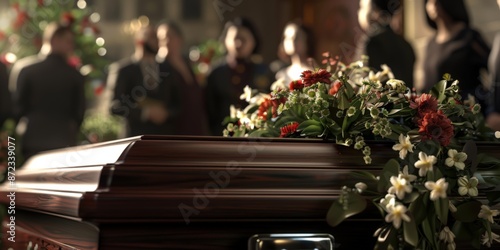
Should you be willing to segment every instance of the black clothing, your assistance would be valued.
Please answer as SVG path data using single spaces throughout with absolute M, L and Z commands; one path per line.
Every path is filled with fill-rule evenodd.
M 427 46 L 426 57 L 424 65 L 424 85 L 423 92 L 428 92 L 434 85 L 440 81 L 445 73 L 450 74 L 452 78 L 459 81 L 460 93 L 463 99 L 467 99 L 469 93 L 480 100 L 484 99 L 481 93 L 480 69 L 487 69 L 488 56 L 490 49 L 478 32 L 469 28 L 464 28 L 451 39 L 441 44 L 436 42 L 435 36 L 430 40 Z
M 495 112 L 500 113 L 500 33 L 498 33 L 495 38 L 493 44 L 491 52 L 489 59 L 489 65 L 490 78 L 489 78 L 491 85 L 491 93 L 489 99 L 489 105 L 487 113 Z
M 268 66 L 263 64 L 258 64 L 245 60 L 238 60 L 236 67 L 232 68 L 225 62 L 214 68 L 207 78 L 207 87 L 206 87 L 208 115 L 211 134 L 215 136 L 221 136 L 225 127 L 222 123 L 226 117 L 230 115 L 230 105 L 233 105 L 237 108 L 243 109 L 249 104 L 239 98 L 243 93 L 244 87 L 248 85 L 251 88 L 263 93 L 269 92 L 271 81 L 274 77 L 271 72 Z
M 175 125 L 174 121 L 179 113 L 179 97 L 178 87 L 173 84 L 165 82 L 165 78 L 169 76 L 170 72 L 161 69 L 158 63 L 147 65 L 131 58 L 128 58 L 111 65 L 108 80 L 109 86 L 114 87 L 114 93 L 111 113 L 125 117 L 128 123 L 127 132 L 127 136 L 132 136 L 148 134 L 154 134 L 165 135 L 174 133 Z M 149 105 L 161 105 L 167 110 L 168 116 L 166 120 L 163 124 L 156 124 L 148 120 L 147 116 L 144 112 Z
M 41 151 L 66 147 L 76 145 L 80 126 L 83 120 L 85 111 L 84 78 L 76 69 L 69 65 L 64 57 L 52 54 L 45 57 L 36 58 L 32 57 L 23 62 L 19 62 L 22 67 L 18 74 L 16 70 L 13 80 L 16 84 L 16 89 L 14 94 L 15 112 L 17 118 L 27 118 L 27 126 L 22 141 L 22 150 L 26 158 Z
M 168 76 L 166 76 L 165 81 L 170 84 L 174 84 L 179 87 L 180 101 L 180 105 L 179 114 L 175 122 L 175 126 L 174 135 L 196 135 L 200 136 L 209 134 L 208 127 L 208 120 L 207 111 L 205 105 L 205 98 L 202 87 L 199 85 L 188 61 L 185 60 L 186 65 L 190 70 L 191 77 L 195 82 L 186 82 L 185 78 L 166 60 L 159 65 L 162 72 L 169 72 Z
M 2 127 L 4 122 L 9 118 L 12 116 L 12 101 L 10 92 L 8 88 L 8 75 L 6 66 L 2 63 L 0 63 L 0 128 Z
M 372 29 L 369 33 L 366 41 L 364 41 L 364 50 L 363 54 L 368 55 L 368 66 L 376 69 L 377 70 L 381 70 L 381 65 L 384 64 L 388 65 L 391 69 L 396 79 L 404 81 L 409 88 L 413 88 L 413 76 L 415 60 L 415 55 L 412 46 L 401 36 L 397 34 L 388 26 L 382 26 L 374 24 L 371 29 Z

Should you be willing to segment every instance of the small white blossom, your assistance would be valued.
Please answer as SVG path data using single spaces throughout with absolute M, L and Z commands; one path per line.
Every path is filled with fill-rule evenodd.
M 409 152 L 413 152 L 413 147 L 415 146 L 411 143 L 409 135 L 405 137 L 403 134 L 400 134 L 399 139 L 399 144 L 395 144 L 393 147 L 393 150 L 398 151 L 399 151 L 399 155 L 401 159 L 405 159 L 408 153 Z
M 482 236 L 482 244 L 488 246 L 486 247 L 491 247 L 491 243 L 492 245 L 493 241 L 495 241 L 499 243 L 500 243 L 500 236 L 492 232 L 491 233 L 491 238 L 489 237 L 488 232 L 484 232 L 486 233 Z
M 469 196 L 474 197 L 478 195 L 478 191 L 477 187 L 478 183 L 478 179 L 475 177 L 468 179 L 467 176 L 460 177 L 458 181 L 459 187 L 458 191 L 460 195 L 464 196 L 468 194 Z
M 243 90 L 243 94 L 240 95 L 240 99 L 243 100 L 247 101 L 245 102 L 250 102 L 250 101 L 252 97 L 252 92 L 253 92 L 251 88 L 247 85 L 246 85 Z
M 483 205 L 482 204 L 481 209 L 478 215 L 478 218 L 481 218 L 487 220 L 491 223 L 494 223 L 493 217 L 494 217 L 500 214 L 500 212 L 497 210 L 491 210 L 487 205 Z
M 445 160 L 445 164 L 449 167 L 451 167 L 455 166 L 457 169 L 462 170 L 465 168 L 465 163 L 464 163 L 467 158 L 467 154 L 466 154 L 463 152 L 458 152 L 457 150 L 451 149 L 448 152 L 448 156 L 450 157 Z
M 446 182 L 444 178 L 440 178 L 437 182 L 429 181 L 425 182 L 425 184 L 424 184 L 427 189 L 431 191 L 430 198 L 430 199 L 434 201 L 440 198 L 446 198 L 446 191 L 448 187 L 448 183 Z
M 380 205 L 386 210 L 388 206 L 392 206 L 396 205 L 395 199 L 395 195 L 391 194 L 386 194 L 385 198 L 382 198 L 380 201 Z
M 389 79 L 394 79 L 395 77 L 391 69 L 388 65 L 384 64 L 382 66 L 381 64 L 382 74 L 387 75 Z
M 415 165 L 416 168 L 419 168 L 419 175 L 423 177 L 427 175 L 425 174 L 429 171 L 433 171 L 433 167 L 436 162 L 437 162 L 437 158 L 436 157 L 431 155 L 429 156 L 425 153 L 424 152 L 420 152 L 419 155 L 419 161 L 416 162 Z
M 358 192 L 361 193 L 365 190 L 367 189 L 367 185 L 366 184 L 362 182 L 359 182 L 355 184 L 355 186 Z
M 439 238 L 440 240 L 446 242 L 446 243 L 450 243 L 454 242 L 455 235 L 454 234 L 449 228 L 448 226 L 445 226 L 441 232 L 440 231 Z
M 410 174 L 409 175 L 408 169 L 408 165 L 404 165 L 406 166 L 404 167 L 402 172 L 400 172 L 401 177 L 405 179 L 409 182 L 411 183 L 412 182 L 416 180 L 417 178 L 417 176 Z
M 399 229 L 403 220 L 407 222 L 410 222 L 410 217 L 406 214 L 407 210 L 407 208 L 403 205 L 396 205 L 392 206 L 388 205 L 387 208 L 388 213 L 385 218 L 386 223 L 392 222 L 394 227 L 397 229 Z
M 500 139 L 500 131 L 496 131 L 495 133 L 495 137 L 498 139 Z
M 387 85 L 393 90 L 395 90 L 399 93 L 405 93 L 407 88 L 404 82 L 400 80 L 392 79 L 391 79 L 387 81 Z
M 404 199 L 405 193 L 411 193 L 412 189 L 412 185 L 404 178 L 400 175 L 397 176 L 399 177 L 393 176 L 389 179 L 392 185 L 388 190 L 388 193 L 392 194 L 396 194 L 396 195 L 400 200 Z

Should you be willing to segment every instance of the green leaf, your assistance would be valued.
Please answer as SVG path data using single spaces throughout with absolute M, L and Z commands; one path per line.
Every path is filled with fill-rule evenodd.
M 472 172 L 473 173 L 477 171 L 477 167 L 479 162 L 477 155 L 477 147 L 474 141 L 467 141 L 462 150 L 463 152 L 467 154 L 467 158 L 465 162 L 467 165 L 470 164 L 470 168 Z
M 404 234 L 404 238 L 407 243 L 415 247 L 418 245 L 419 240 L 417 228 L 415 220 L 412 215 L 407 213 L 407 214 L 410 218 L 411 219 L 410 222 L 403 221 Z
M 424 235 L 433 248 L 431 249 L 436 249 L 436 242 L 435 244 L 436 239 L 435 234 L 435 230 L 429 220 L 434 219 L 430 216 L 424 220 L 421 225 Z
M 416 223 L 417 224 L 421 224 L 424 219 L 425 219 L 427 215 L 426 210 L 427 212 L 427 208 L 425 205 L 423 201 L 426 195 L 424 194 L 421 194 L 417 199 L 410 204 L 409 209 L 413 216 Z M 425 193 L 427 194 L 427 199 L 428 197 L 428 193 Z
M 458 211 L 453 214 L 455 218 L 457 221 L 468 222 L 473 222 L 479 217 L 477 217 L 481 208 L 482 203 L 478 201 L 474 200 L 471 200 L 456 206 Z
M 259 129 L 257 130 L 252 132 L 247 136 L 252 137 L 271 137 L 270 132 L 264 129 Z
M 486 196 L 489 202 L 488 206 L 489 205 L 491 206 L 496 204 L 500 202 L 500 191 L 492 191 L 494 192 L 490 192 L 486 193 Z
M 431 93 L 438 101 L 438 103 L 441 103 L 445 98 L 445 92 L 447 84 L 447 82 L 446 80 L 442 80 L 435 84 L 431 91 Z
M 301 131 L 301 136 L 316 137 L 322 134 L 324 130 L 322 126 L 320 125 L 310 125 Z
M 330 226 L 335 227 L 347 218 L 357 214 L 365 210 L 367 204 L 366 200 L 362 196 L 357 193 L 353 192 L 349 192 L 347 198 L 343 201 L 348 203 L 346 204 L 341 204 L 338 200 L 333 203 L 329 210 L 327 214 L 327 221 Z
M 308 127 L 312 125 L 320 126 L 321 124 L 321 122 L 316 120 L 306 120 L 299 124 L 299 126 L 297 128 L 298 131 L 301 131 Z
M 447 225 L 448 214 L 449 208 L 449 202 L 448 198 L 440 198 L 434 201 L 434 203 L 436 213 L 439 219 L 442 223 L 443 225 Z
M 361 178 L 374 181 L 378 181 L 376 177 L 376 176 L 369 172 L 365 171 L 352 171 L 351 174 L 355 179 Z
M 382 193 L 387 191 L 390 185 L 390 178 L 393 176 L 398 176 L 399 174 L 399 169 L 400 165 L 398 161 L 394 159 L 390 159 L 386 164 L 383 169 L 381 173 L 379 182 L 378 183 L 378 191 Z

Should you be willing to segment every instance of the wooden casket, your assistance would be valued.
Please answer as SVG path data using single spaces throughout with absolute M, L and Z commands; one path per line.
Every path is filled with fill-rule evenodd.
M 247 249 L 248 241 L 254 234 L 299 233 L 320 233 L 333 235 L 337 249 L 371 249 L 374 244 L 373 232 L 382 222 L 378 213 L 355 216 L 334 229 L 324 221 L 328 210 L 344 185 L 354 185 L 356 181 L 348 174 L 352 170 L 368 170 L 377 172 L 395 153 L 389 144 L 372 145 L 373 165 L 365 165 L 360 151 L 318 140 L 198 137 L 141 136 L 128 139 L 51 151 L 33 157 L 17 170 L 14 190 L 8 181 L 1 187 L 0 202 L 12 206 L 12 192 L 15 192 L 15 242 L 9 239 L 10 215 L 3 221 L 3 249 L 197 249 L 223 250 Z M 481 152 L 494 153 L 498 148 L 494 145 L 482 145 Z

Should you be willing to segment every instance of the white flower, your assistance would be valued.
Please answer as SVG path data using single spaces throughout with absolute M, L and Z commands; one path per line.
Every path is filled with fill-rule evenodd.
M 410 217 L 406 214 L 407 210 L 407 209 L 404 205 L 400 205 L 390 206 L 390 204 L 387 208 L 388 213 L 385 218 L 385 221 L 389 223 L 390 222 L 392 222 L 395 228 L 398 229 L 400 228 L 402 220 L 407 221 L 405 222 L 410 222 Z
M 442 231 L 441 231 L 439 235 L 439 239 L 447 243 L 451 243 L 454 242 L 455 235 L 454 234 L 449 228 L 448 226 L 445 226 Z
M 383 198 L 380 200 L 380 204 L 387 212 L 387 207 L 396 205 L 395 199 L 395 195 L 391 194 L 386 194 L 385 198 Z
M 411 193 L 412 189 L 412 187 L 410 183 L 404 178 L 400 175 L 397 176 L 399 177 L 393 176 L 389 179 L 392 185 L 388 190 L 388 193 L 392 194 L 396 194 L 396 195 L 400 200 L 404 199 L 405 193 Z
M 393 74 L 391 69 L 388 65 L 385 64 L 381 65 L 381 67 L 382 71 L 383 69 L 382 74 L 386 74 L 387 75 L 389 79 L 393 79 L 395 78 L 394 74 Z
M 487 220 L 492 223 L 494 223 L 493 217 L 494 217 L 500 214 L 500 212 L 497 210 L 491 210 L 487 205 L 483 205 L 482 204 L 481 209 L 478 215 L 478 218 L 481 218 Z
M 447 246 L 447 250 L 455 250 L 456 248 L 456 243 L 454 242 L 450 242 Z
M 475 177 L 473 177 L 469 179 L 465 176 L 464 176 L 458 179 L 459 188 L 458 191 L 460 195 L 464 196 L 468 194 L 469 196 L 473 197 L 478 195 L 478 191 L 477 187 L 478 183 L 478 179 Z
M 500 236 L 492 232 L 491 233 L 491 239 L 488 235 L 488 232 L 484 232 L 486 233 L 482 236 L 482 244 L 488 246 L 486 247 L 491 247 L 491 243 L 492 245 L 493 241 L 495 241 L 499 243 L 500 243 Z
M 247 85 L 246 85 L 243 90 L 243 94 L 241 94 L 240 98 L 241 100 L 245 100 L 246 102 L 250 102 L 250 101 L 252 97 L 252 92 L 253 92 L 251 88 Z
M 495 133 L 495 137 L 498 139 L 500 139 L 500 131 L 496 131 Z
M 457 150 L 451 149 L 448 152 L 448 156 L 450 157 L 445 160 L 445 164 L 449 167 L 451 167 L 455 166 L 457 169 L 462 170 L 465 168 L 465 163 L 464 163 L 467 158 L 467 154 L 466 154 L 462 152 L 459 153 Z
M 444 178 L 440 178 L 437 182 L 429 181 L 425 182 L 425 187 L 429 190 L 431 190 L 430 199 L 434 201 L 440 198 L 446 198 L 446 191 L 448 187 L 448 183 L 446 182 Z
M 423 177 L 426 175 L 427 171 L 433 171 L 433 165 L 437 162 L 437 158 L 436 157 L 431 155 L 429 156 L 425 153 L 424 152 L 420 152 L 419 154 L 419 158 L 420 160 L 415 163 L 415 167 L 418 168 L 419 168 L 419 175 Z
M 391 79 L 387 81 L 387 85 L 389 85 L 392 90 L 396 90 L 399 93 L 405 93 L 407 88 L 404 82 L 400 80 L 392 79 Z
M 358 192 L 361 193 L 365 190 L 367 189 L 367 185 L 366 184 L 362 182 L 359 182 L 355 184 L 355 186 Z
M 403 134 L 400 134 L 399 139 L 399 144 L 395 144 L 393 147 L 393 150 L 398 151 L 399 151 L 400 158 L 403 159 L 406 157 L 408 152 L 413 152 L 413 144 L 411 144 L 410 137 L 408 136 L 405 137 Z
M 408 166 L 406 165 L 403 169 L 402 173 L 401 171 L 400 173 L 401 177 L 405 179 L 409 182 L 411 183 L 412 182 L 416 180 L 417 178 L 417 176 L 413 175 L 408 173 Z

